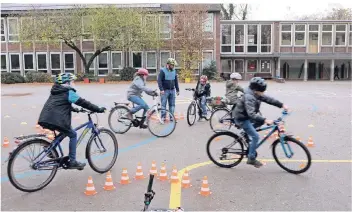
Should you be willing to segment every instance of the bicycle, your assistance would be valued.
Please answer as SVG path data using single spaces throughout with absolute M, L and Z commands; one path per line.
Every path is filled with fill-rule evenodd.
M 10 153 L 7 169 L 8 177 L 12 185 L 18 189 L 25 192 L 34 192 L 42 189 L 48 185 L 54 178 L 59 168 L 68 169 L 68 165 L 69 157 L 64 155 L 63 151 L 60 144 L 66 136 L 60 132 L 58 136 L 54 130 L 54 141 L 50 141 L 45 134 L 38 134 L 16 137 L 14 137 L 20 141 L 17 148 Z M 116 161 L 118 154 L 118 144 L 114 133 L 105 128 L 99 127 L 92 121 L 91 114 L 96 113 L 82 109 L 75 111 L 76 112 L 87 113 L 88 117 L 88 121 L 73 130 L 77 131 L 85 127 L 85 128 L 77 141 L 77 148 L 90 129 L 91 131 L 91 135 L 86 145 L 85 155 L 91 168 L 96 172 L 101 173 L 105 173 L 113 167 Z M 100 157 L 105 158 L 108 156 L 112 156 L 111 162 L 106 167 L 100 168 L 92 160 L 96 158 L 91 155 L 96 152 L 100 153 L 104 153 L 108 150 L 105 148 L 106 142 L 103 143 L 100 137 L 102 134 L 106 134 L 112 138 L 114 148 L 114 152 Z M 31 187 L 26 186 L 20 183 L 16 177 L 20 179 L 26 176 L 30 176 L 37 171 L 43 171 L 36 177 L 36 181 L 45 171 L 51 172 L 48 178 L 38 185 Z M 30 159 L 24 158 L 30 163 L 30 167 L 33 171 L 27 174 L 23 174 L 15 175 L 13 170 L 17 157 L 18 156 L 26 156 Z M 35 156 L 35 145 L 39 145 L 39 152 L 37 156 Z M 93 140 L 98 150 L 91 152 L 93 145 Z M 26 150 L 27 154 L 21 155 L 24 150 Z M 57 150 L 58 147 L 60 154 L 60 157 Z M 29 156 L 31 152 L 33 155 Z M 45 156 L 48 158 L 44 160 Z M 28 147 L 29 150 L 25 149 Z
M 162 109 L 161 106 L 160 101 L 157 100 L 156 96 L 153 96 L 154 105 L 147 111 L 146 117 L 138 117 L 135 115 L 133 115 L 133 119 L 132 121 L 127 118 L 126 115 L 131 110 L 130 103 L 122 103 L 114 102 L 115 106 L 111 110 L 108 119 L 110 129 L 114 132 L 119 134 L 123 134 L 127 132 L 131 127 L 140 127 L 146 118 L 147 125 L 149 130 L 154 136 L 159 137 L 166 137 L 173 133 L 176 127 L 176 123 L 174 115 L 166 109 Z M 170 123 L 171 125 L 164 129 L 165 134 L 159 134 L 155 132 L 151 128 L 151 124 L 155 122 L 151 120 L 155 120 L 157 125 L 165 126 L 166 123 Z M 113 127 L 112 121 L 114 120 L 113 115 L 116 111 L 117 117 L 116 119 L 118 123 L 122 123 L 122 126 L 117 128 Z M 165 113 L 165 118 L 161 118 L 161 114 Z M 132 103 L 132 104 L 134 108 L 134 103 Z M 166 118 L 169 117 L 169 119 Z
M 155 195 L 155 193 L 152 189 L 154 177 L 154 175 L 150 174 L 148 186 L 147 191 L 147 193 L 145 193 L 144 208 L 142 211 L 156 211 L 173 212 L 178 212 L 185 211 L 180 207 L 179 207 L 175 209 L 162 209 L 160 208 L 156 209 L 152 209 L 148 210 L 151 202 Z
M 195 90 L 197 89 L 191 88 L 187 88 L 184 90 L 188 91 L 192 91 L 193 93 L 193 99 L 189 106 L 188 105 L 187 114 L 187 122 L 189 126 L 190 126 L 194 125 L 197 115 L 197 108 L 199 117 L 202 117 L 206 119 L 208 121 L 210 117 L 209 116 L 213 110 L 207 105 L 206 104 L 207 112 L 207 117 L 203 117 L 202 115 L 202 110 L 200 106 L 200 98 L 198 98 L 195 94 Z M 207 97 L 207 103 L 211 98 L 212 97 Z M 195 119 L 191 120 L 191 116 L 193 116 L 194 114 L 194 118 Z
M 230 130 L 231 126 L 232 126 L 230 122 L 230 121 L 225 122 L 224 127 L 220 127 L 220 129 L 217 129 L 217 126 L 219 126 L 224 123 L 224 120 L 227 120 L 231 118 L 232 116 L 232 112 L 234 109 L 236 105 L 237 104 L 235 104 L 231 106 L 231 108 L 230 110 L 227 106 L 225 107 L 217 108 L 211 113 L 210 120 L 209 125 L 210 123 L 210 128 L 215 132 L 217 132 L 221 130 Z M 219 118 L 216 120 L 215 116 Z
M 272 153 L 274 158 L 276 162 L 281 168 L 290 173 L 297 174 L 303 173 L 309 169 L 312 161 L 310 153 L 306 146 L 296 139 L 291 135 L 286 134 L 284 129 L 281 127 L 284 123 L 283 119 L 288 115 L 288 112 L 284 110 L 281 117 L 274 121 L 273 125 L 257 128 L 258 132 L 263 130 L 272 129 L 257 145 L 256 149 L 260 147 L 276 130 L 278 133 L 278 137 L 271 145 L 272 149 Z M 228 119 L 238 129 L 240 130 L 239 135 L 231 131 L 223 131 L 217 132 L 208 140 L 207 145 L 207 152 L 208 156 L 213 163 L 220 167 L 227 168 L 231 168 L 238 165 L 242 160 L 242 159 L 248 155 L 249 143 L 249 138 L 247 134 L 240 127 L 234 123 L 233 119 Z M 276 147 L 281 146 L 284 151 L 286 157 L 289 159 L 295 155 L 291 147 L 292 144 L 296 144 L 303 149 L 303 153 L 306 157 L 306 159 L 300 160 L 296 160 L 303 163 L 299 166 L 300 170 L 294 170 L 286 167 L 282 164 L 288 159 L 281 159 L 277 156 L 277 151 Z M 221 154 L 218 161 L 210 152 L 210 147 L 212 144 L 217 145 L 222 140 L 221 136 L 227 137 L 232 142 L 227 146 L 219 145 L 221 150 Z M 222 161 L 228 161 L 230 164 L 223 164 Z M 238 145 L 237 149 L 231 148 L 236 145 Z M 233 154 L 234 156 L 229 155 L 227 154 Z

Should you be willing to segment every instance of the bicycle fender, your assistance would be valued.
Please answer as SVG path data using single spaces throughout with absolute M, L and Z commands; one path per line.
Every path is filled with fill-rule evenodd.
M 117 109 L 118 108 L 124 108 L 128 110 L 129 112 L 130 110 L 130 108 L 126 105 L 120 104 L 118 105 L 114 106 L 116 107 L 111 108 L 110 112 Z

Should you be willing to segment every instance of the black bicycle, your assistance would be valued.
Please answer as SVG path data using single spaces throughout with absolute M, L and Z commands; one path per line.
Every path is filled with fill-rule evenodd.
M 213 110 L 208 104 L 206 105 L 207 111 L 207 116 L 205 117 L 202 114 L 202 110 L 200 106 L 200 98 L 198 98 L 195 94 L 195 89 L 193 88 L 187 88 L 184 90 L 188 91 L 192 91 L 193 93 L 193 99 L 189 106 L 188 105 L 187 114 L 187 122 L 189 126 L 195 125 L 194 124 L 197 117 L 197 109 L 198 111 L 198 116 L 204 118 L 208 121 Z M 207 97 L 207 104 L 210 99 L 211 101 L 211 97 Z
M 230 129 L 232 125 L 230 120 L 232 116 L 232 112 L 236 105 L 237 104 L 235 104 L 230 107 L 232 108 L 226 107 L 216 108 L 212 113 L 210 117 L 210 122 L 209 120 L 210 128 L 215 132 L 216 132 L 224 130 L 230 130 Z

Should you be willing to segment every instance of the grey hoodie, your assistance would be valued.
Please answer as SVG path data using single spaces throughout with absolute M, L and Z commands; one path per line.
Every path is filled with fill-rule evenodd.
M 137 96 L 141 97 L 144 90 L 148 95 L 153 95 L 154 91 L 153 89 L 147 88 L 145 82 L 142 77 L 138 76 L 136 76 L 133 81 L 128 90 L 127 91 L 127 98 L 129 98 L 131 96 Z

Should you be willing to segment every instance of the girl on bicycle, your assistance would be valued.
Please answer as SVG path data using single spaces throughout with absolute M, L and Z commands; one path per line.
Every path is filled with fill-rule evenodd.
M 199 119 L 200 121 L 202 118 L 206 118 L 207 114 L 206 103 L 206 97 L 209 97 L 211 93 L 210 87 L 211 88 L 210 84 L 206 75 L 202 75 L 200 78 L 200 79 L 197 84 L 195 92 L 196 97 L 199 98 L 200 102 L 200 107 L 201 105 L 202 112 Z
M 127 115 L 127 119 L 133 120 L 133 116 L 132 115 L 136 113 L 140 110 L 143 109 L 143 117 L 140 123 L 140 128 L 144 128 L 143 129 L 147 128 L 147 125 L 143 124 L 146 118 L 146 113 L 149 109 L 149 107 L 146 102 L 142 99 L 142 95 L 143 91 L 149 95 L 152 96 L 157 96 L 156 90 L 146 87 L 146 81 L 149 74 L 148 70 L 143 68 L 140 68 L 135 74 L 134 80 L 127 91 L 127 99 L 132 102 L 136 105 Z

